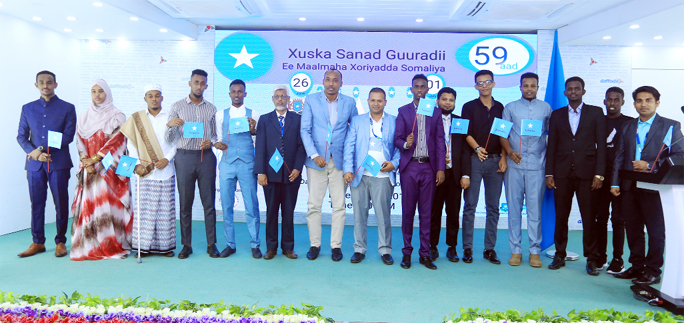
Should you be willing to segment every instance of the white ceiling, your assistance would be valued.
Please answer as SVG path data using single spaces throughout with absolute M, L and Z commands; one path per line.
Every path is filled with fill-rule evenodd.
M 227 29 L 347 30 L 366 31 L 415 31 L 532 33 L 539 29 L 559 29 L 561 45 L 595 45 L 632 46 L 639 41 L 645 46 L 684 46 L 684 0 L 328 0 L 324 2 L 308 0 L 0 0 L 0 12 L 82 39 L 173 40 L 196 39 L 198 26 L 214 25 L 218 28 Z M 639 24 L 639 29 L 629 29 L 632 24 Z M 654 36 L 662 36 L 662 40 L 653 40 Z M 611 36 L 611 40 L 603 40 L 603 36 Z M 34 21 L 32 17 L 40 17 L 41 21 Z M 76 17 L 73 22 L 66 17 Z

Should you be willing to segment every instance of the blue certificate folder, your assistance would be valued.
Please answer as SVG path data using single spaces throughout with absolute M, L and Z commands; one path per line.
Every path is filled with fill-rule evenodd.
M 185 138 L 203 138 L 204 136 L 204 123 L 202 122 L 186 122 L 183 126 L 183 131 L 184 129 L 183 136 Z

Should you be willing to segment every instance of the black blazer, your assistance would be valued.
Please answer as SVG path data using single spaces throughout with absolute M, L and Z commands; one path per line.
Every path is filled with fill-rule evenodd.
M 277 116 L 277 112 L 275 110 L 260 117 L 257 127 L 255 150 L 255 157 L 254 174 L 267 174 L 268 182 L 281 183 L 290 183 L 289 179 L 288 166 L 291 171 L 295 169 L 302 171 L 305 160 L 307 158 L 300 134 L 300 130 L 301 116 L 293 111 L 288 111 L 285 118 L 284 133 L 281 138 L 280 127 Z M 277 173 L 273 169 L 269 164 L 269 162 L 276 148 L 280 150 L 285 162 Z M 301 175 L 292 184 L 299 184 L 301 180 Z
M 472 171 L 471 166 L 471 154 L 472 150 L 466 141 L 467 134 L 457 134 L 451 133 L 451 154 L 450 158 L 452 163 L 452 170 L 457 184 L 462 176 L 470 176 Z M 452 113 L 452 123 L 454 118 L 462 118 Z
M 682 137 L 681 124 L 674 120 L 662 117 L 656 114 L 646 139 L 641 156 L 641 160 L 648 162 L 649 170 L 655 161 L 657 155 L 663 145 L 663 140 L 671 125 L 673 129 L 671 145 L 669 152 L 667 148 L 663 149 L 658 160 L 662 160 L 668 157 L 684 157 L 684 141 L 681 141 Z M 612 172 L 612 186 L 620 186 L 621 190 L 628 190 L 632 185 L 632 180 L 620 180 L 618 174 L 619 169 L 629 170 L 633 170 L 632 160 L 635 161 L 636 151 L 636 134 L 639 120 L 638 118 L 624 123 L 618 143 L 614 165 Z M 657 164 L 653 172 L 657 171 Z
M 605 118 L 602 108 L 595 106 L 584 104 L 580 114 L 580 121 L 575 135 L 572 134 L 568 114 L 568 106 L 553 111 L 549 123 L 549 134 L 546 158 L 546 175 L 550 175 L 556 178 L 567 178 L 573 168 L 576 175 L 579 179 L 590 180 L 596 175 L 605 175 L 606 159 L 606 131 Z

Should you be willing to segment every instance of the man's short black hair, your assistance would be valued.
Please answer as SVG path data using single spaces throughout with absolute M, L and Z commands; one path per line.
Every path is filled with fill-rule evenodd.
M 192 71 L 191 78 L 195 75 L 200 75 L 206 77 L 204 78 L 208 78 L 208 76 L 207 72 L 201 69 L 196 69 Z
M 660 97 L 660 95 L 659 91 L 655 88 L 651 86 L 642 86 L 633 91 L 632 96 L 633 96 L 633 100 L 636 100 L 637 94 L 644 92 L 647 92 L 652 94 L 656 101 L 659 101 Z
M 239 79 L 236 79 L 232 81 L 229 86 L 229 90 L 233 85 L 242 85 L 244 90 L 246 91 L 246 86 L 245 82 Z
M 333 68 L 331 68 L 327 70 L 324 74 L 324 80 L 325 78 L 325 74 L 326 76 L 328 72 L 335 71 L 338 73 L 339 73 L 340 77 L 340 82 L 342 79 L 342 74 L 340 70 Z
M 567 90 L 568 83 L 573 82 L 580 82 L 583 90 L 584 90 L 585 86 L 585 83 L 583 79 L 578 76 L 575 76 L 568 78 L 565 83 L 565 87 Z
M 41 75 L 50 75 L 52 76 L 55 83 L 56 83 L 56 77 L 54 73 L 46 70 L 45 70 L 38 72 L 36 75 L 36 82 L 38 81 L 38 77 Z
M 427 83 L 428 81 L 427 77 L 423 74 L 416 74 L 412 79 L 411 85 L 413 86 L 413 83 L 417 80 L 425 80 Z
M 474 79 L 476 83 L 479 76 L 485 75 L 489 75 L 491 77 L 492 81 L 494 80 L 494 76 L 493 72 L 489 70 L 484 69 L 475 73 Z
M 611 92 L 620 94 L 621 98 L 625 99 L 624 98 L 624 91 L 619 87 L 611 87 L 607 89 L 605 94 L 607 97 L 608 93 L 612 93 Z
M 523 80 L 527 78 L 534 78 L 537 82 L 537 86 L 539 83 L 539 78 L 537 74 L 530 72 L 528 72 L 521 75 L 520 82 L 520 83 L 522 87 Z
M 385 91 L 382 88 L 378 87 L 374 87 L 376 88 L 372 88 L 369 93 L 369 97 L 370 99 L 370 94 L 375 92 L 384 94 L 383 95 L 383 98 L 386 99 L 386 95 Z
M 456 100 L 457 95 L 456 91 L 450 87 L 442 87 L 444 88 L 440 89 L 437 95 L 437 100 L 439 100 L 443 94 L 448 93 L 448 94 L 452 94 Z

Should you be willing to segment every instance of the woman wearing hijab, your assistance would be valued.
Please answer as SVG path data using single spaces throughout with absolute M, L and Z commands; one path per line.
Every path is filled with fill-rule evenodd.
M 119 159 L 124 154 L 126 147 L 126 137 L 118 130 L 126 119 L 124 114 L 114 106 L 111 91 L 107 83 L 101 79 L 96 79 L 91 88 L 91 104 L 86 112 L 78 116 L 76 141 L 81 163 L 77 176 L 78 184 L 72 208 L 74 218 L 72 223 L 71 250 L 70 258 L 77 261 L 86 260 L 120 259 L 128 257 L 131 242 L 131 234 L 133 221 L 130 209 L 131 196 L 129 186 L 129 178 L 115 174 Z M 101 161 L 109 152 L 114 161 L 109 169 L 104 169 Z

